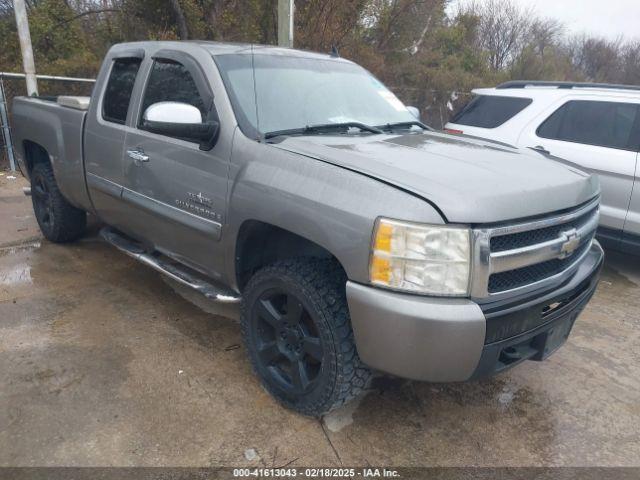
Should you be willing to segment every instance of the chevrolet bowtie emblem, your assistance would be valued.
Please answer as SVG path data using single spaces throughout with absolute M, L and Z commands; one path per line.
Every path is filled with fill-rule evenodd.
M 581 238 L 576 229 L 570 229 L 572 230 L 565 231 L 561 233 L 561 239 L 564 240 L 561 246 L 561 252 L 560 258 L 565 258 L 573 254 L 580 245 L 581 242 Z

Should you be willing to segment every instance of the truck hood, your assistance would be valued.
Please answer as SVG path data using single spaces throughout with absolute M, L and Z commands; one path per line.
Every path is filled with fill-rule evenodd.
M 313 158 L 364 174 L 422 197 L 438 208 L 448 222 L 465 223 L 491 223 L 545 214 L 579 205 L 591 199 L 600 192 L 597 178 L 580 170 L 569 162 L 547 158 L 540 154 L 514 148 L 503 144 L 431 132 L 419 134 L 355 136 L 312 136 L 288 137 L 273 146 L 278 148 Z

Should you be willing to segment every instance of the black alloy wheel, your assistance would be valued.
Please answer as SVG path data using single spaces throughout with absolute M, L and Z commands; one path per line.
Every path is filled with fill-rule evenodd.
M 317 417 L 350 401 L 368 387 L 372 373 L 359 359 L 351 326 L 346 294 L 347 275 L 335 259 L 326 259 L 301 257 L 278 261 L 255 272 L 243 290 L 241 317 L 242 335 L 254 370 L 267 390 L 283 405 L 302 414 Z
M 43 162 L 35 165 L 30 173 L 32 204 L 37 222 L 45 238 L 56 243 L 63 243 L 76 240 L 83 235 L 87 223 L 86 212 L 70 204 L 62 194 L 58 188 L 51 164 Z
M 34 211 L 38 222 L 45 230 L 52 230 L 54 227 L 55 217 L 53 199 L 48 186 L 43 176 L 39 175 L 33 179 L 32 186 L 32 191 Z
M 298 395 L 303 394 L 313 388 L 321 370 L 324 353 L 321 339 L 310 315 L 301 302 L 295 295 L 276 289 L 265 291 L 256 303 L 252 311 L 251 320 L 252 335 L 256 339 L 257 355 L 260 366 L 267 371 L 275 383 L 285 391 Z

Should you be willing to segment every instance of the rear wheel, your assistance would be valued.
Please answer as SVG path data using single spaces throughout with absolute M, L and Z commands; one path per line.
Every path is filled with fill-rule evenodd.
M 86 225 L 86 213 L 68 203 L 59 191 L 50 163 L 37 163 L 31 173 L 31 190 L 32 202 L 36 219 L 43 234 L 48 240 L 58 243 L 70 242 L 80 237 L 84 232 Z
M 345 292 L 346 276 L 336 261 L 312 259 L 295 259 L 276 263 L 257 272 L 246 287 L 243 299 L 241 320 L 245 342 L 254 368 L 268 391 L 285 406 L 306 415 L 319 416 L 347 402 L 363 390 L 368 384 L 371 374 L 358 357 L 350 324 Z

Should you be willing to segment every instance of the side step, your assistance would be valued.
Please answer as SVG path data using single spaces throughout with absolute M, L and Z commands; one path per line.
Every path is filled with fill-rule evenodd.
M 107 242 L 114 246 L 121 251 L 176 281 L 199 292 L 209 299 L 217 302 L 229 304 L 237 303 L 241 300 L 239 295 L 231 290 L 226 288 L 213 285 L 200 274 L 183 265 L 171 261 L 157 254 L 148 253 L 137 243 L 109 227 L 105 227 L 100 230 L 100 236 Z

